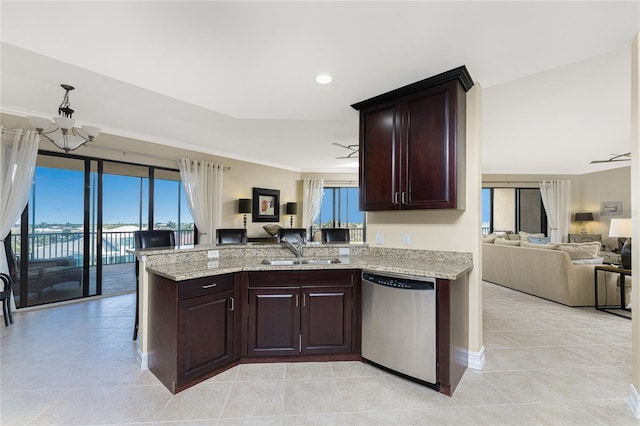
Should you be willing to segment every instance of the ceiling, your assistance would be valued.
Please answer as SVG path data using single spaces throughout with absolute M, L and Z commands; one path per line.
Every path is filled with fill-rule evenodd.
M 78 121 L 99 126 L 105 132 L 293 170 L 313 172 L 345 172 L 358 170 L 354 161 L 334 158 L 350 153 L 332 144 L 358 144 L 358 114 L 349 105 L 464 64 L 482 88 L 482 167 L 484 173 L 582 174 L 612 167 L 607 165 L 589 165 L 590 160 L 630 151 L 630 44 L 640 29 L 640 2 L 585 1 L 553 2 L 434 2 L 326 2 L 209 2 L 114 2 L 1 1 L 2 68 L 0 102 L 2 112 L 15 115 L 54 115 L 63 94 L 60 82 L 76 86 L 70 100 Z M 323 87 L 313 81 L 319 72 L 328 72 L 334 76 L 334 83 Z

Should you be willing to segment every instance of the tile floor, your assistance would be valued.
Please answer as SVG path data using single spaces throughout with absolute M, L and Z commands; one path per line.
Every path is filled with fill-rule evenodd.
M 1 329 L 0 376 L 0 425 L 39 424 L 126 424 L 255 425 L 264 424 L 287 425 L 385 425 L 389 424 L 514 425 L 640 425 L 627 404 L 631 371 L 631 321 L 591 309 L 573 309 L 486 283 L 484 287 L 484 335 L 487 363 L 483 371 L 468 370 L 452 398 L 357 362 L 242 365 L 176 395 L 171 395 L 150 372 L 141 372 L 135 362 L 135 346 L 131 341 L 134 295 L 125 295 L 18 313 L 13 326 Z

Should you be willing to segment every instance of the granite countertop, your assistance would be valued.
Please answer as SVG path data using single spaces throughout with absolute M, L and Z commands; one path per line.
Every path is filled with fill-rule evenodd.
M 149 265 L 145 266 L 148 271 L 175 281 L 180 281 L 222 274 L 246 271 L 264 271 L 342 269 L 362 269 L 370 271 L 434 277 L 443 279 L 456 280 L 473 268 L 473 262 L 469 259 L 463 259 L 452 261 L 445 258 L 438 260 L 413 259 L 400 256 L 352 256 L 332 256 L 323 258 L 338 258 L 341 263 L 325 264 L 303 264 L 279 266 L 262 264 L 264 257 L 247 257 L 217 258 L 187 262 Z

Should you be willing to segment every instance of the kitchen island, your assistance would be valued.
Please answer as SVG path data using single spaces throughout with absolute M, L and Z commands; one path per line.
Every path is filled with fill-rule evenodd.
M 437 307 L 438 390 L 450 396 L 466 369 L 468 348 L 468 272 L 474 267 L 469 253 L 381 248 L 350 244 L 306 244 L 303 250 L 303 263 L 283 245 L 215 246 L 137 250 L 136 254 L 143 265 L 141 269 L 139 358 L 142 368 L 148 367 L 174 394 L 239 363 L 254 362 L 344 360 L 360 360 L 361 304 L 361 270 L 433 277 L 438 280 Z

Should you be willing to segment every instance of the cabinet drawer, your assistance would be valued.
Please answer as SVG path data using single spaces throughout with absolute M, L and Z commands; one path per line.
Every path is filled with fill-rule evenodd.
M 179 283 L 178 288 L 178 299 L 180 300 L 225 291 L 233 289 L 233 274 L 223 274 L 225 275 L 220 275 L 184 281 Z

